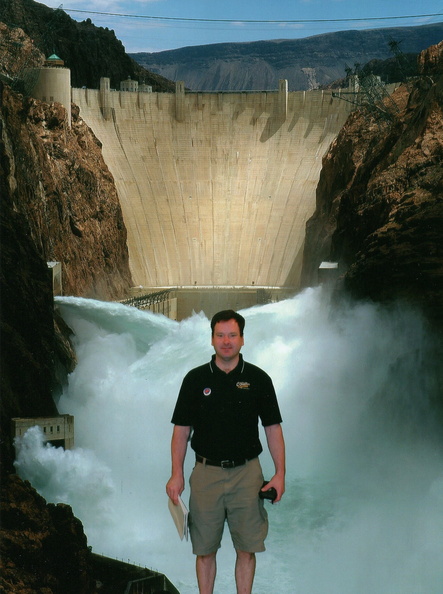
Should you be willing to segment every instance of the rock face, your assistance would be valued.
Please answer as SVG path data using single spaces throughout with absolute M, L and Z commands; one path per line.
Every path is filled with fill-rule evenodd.
M 23 482 L 18 476 L 10 475 L 2 480 L 1 493 L 2 520 L 1 557 L 1 573 L 0 590 L 5 593 L 24 594 L 36 593 L 47 594 L 91 594 L 96 592 L 96 585 L 93 575 L 91 556 L 81 522 L 73 516 L 70 506 L 63 504 L 48 504 L 32 487 L 27 481 Z
M 2 447 L 2 464 L 10 469 L 13 455 L 9 429 L 10 418 L 16 416 L 41 416 L 57 414 L 52 395 L 57 380 L 56 369 L 72 370 L 73 354 L 54 311 L 51 276 L 47 266 L 48 261 L 61 261 L 64 294 L 103 299 L 123 298 L 132 283 L 126 241 L 126 231 L 113 179 L 103 160 L 100 143 L 79 116 L 75 105 L 72 111 L 72 128 L 67 127 L 65 108 L 57 103 L 44 103 L 22 96 L 0 81 L 0 186 L 2 199 L 1 220 L 2 341 L 9 346 L 1 349 L 2 365 L 2 386 L 1 417 L 3 434 Z M 19 43 L 26 55 L 28 64 L 33 65 L 42 58 L 21 30 L 2 27 L 2 36 Z M 15 74 L 13 61 L 4 59 L 4 80 Z
M 421 77 L 408 85 L 400 87 L 380 111 L 363 109 L 352 114 L 325 156 L 317 191 L 317 210 L 307 224 L 303 271 L 304 286 L 316 284 L 318 266 L 323 261 L 335 261 L 339 263 L 345 285 L 355 296 L 381 300 L 400 298 L 418 304 L 432 317 L 443 321 L 443 245 L 441 241 L 443 226 L 443 42 L 420 54 Z
M 1 88 L 2 98 L 1 117 L 3 140 L 3 166 L 6 179 L 5 190 L 12 208 L 26 218 L 34 244 L 45 261 L 58 261 L 62 263 L 63 286 L 66 294 L 112 299 L 123 297 L 131 284 L 126 243 L 126 231 L 113 179 L 103 160 L 100 143 L 79 116 L 77 107 L 72 109 L 72 129 L 67 128 L 65 108 L 57 103 L 48 104 L 20 96 L 5 86 Z
M 47 261 L 61 261 L 64 293 L 110 300 L 123 297 L 132 282 L 129 268 L 125 228 L 113 179 L 102 157 L 100 143 L 81 119 L 75 106 L 72 112 L 72 127 L 68 128 L 65 109 L 58 103 L 47 104 L 22 96 L 0 81 L 0 119 L 1 281 L 1 412 L 2 535 L 2 592 L 13 593 L 77 594 L 95 592 L 95 581 L 91 577 L 86 539 L 80 522 L 74 518 L 69 507 L 49 505 L 28 485 L 24 484 L 13 473 L 14 455 L 10 425 L 11 417 L 57 415 L 53 397 L 55 386 L 61 382 L 56 370 L 72 371 L 74 356 L 54 307 L 52 278 Z M 22 47 L 28 65 L 38 65 L 43 57 L 21 30 L 2 27 L 1 34 Z M 9 58 L 2 61 L 2 81 L 9 81 L 16 73 L 17 62 Z
M 23 30 L 17 27 L 10 28 L 4 23 L 0 21 L 0 34 L 3 48 L 2 55 L 1 74 L 7 82 L 13 82 L 14 78 L 21 69 L 28 67 L 28 68 L 43 65 L 45 58 L 44 54 L 38 49 L 29 37 Z
M 222 43 L 189 47 L 153 53 L 134 53 L 130 55 L 142 66 L 171 80 L 183 80 L 189 89 L 205 91 L 229 90 L 233 91 L 252 90 L 277 90 L 279 79 L 287 79 L 290 91 L 307 90 L 328 84 L 344 76 L 346 67 L 352 67 L 355 63 L 364 64 L 371 60 L 384 60 L 393 56 L 388 43 L 393 40 L 401 42 L 401 52 L 417 54 L 431 45 L 439 42 L 443 36 L 443 24 L 438 23 L 431 25 L 357 31 L 342 31 L 298 39 L 285 39 L 239 43 Z M 384 82 L 399 82 L 395 79 Z
M 43 64 L 44 56 L 21 29 L 0 24 L 3 47 L 16 50 L 3 52 L 0 70 L 0 105 L 1 287 L 1 388 L 0 413 L 1 435 L 1 567 L 0 590 L 8 594 L 92 594 L 96 592 L 95 571 L 81 522 L 74 517 L 69 506 L 48 504 L 31 486 L 14 474 L 14 454 L 10 424 L 12 417 L 56 416 L 58 412 L 52 394 L 67 372 L 72 371 L 75 359 L 67 337 L 68 331 L 54 309 L 52 277 L 46 261 L 62 262 L 64 294 L 110 299 L 122 298 L 132 283 L 129 268 L 125 228 L 113 179 L 103 160 L 100 143 L 81 119 L 75 106 L 72 110 L 72 127 L 68 128 L 65 109 L 58 103 L 42 103 L 13 91 L 9 83 L 19 90 L 21 82 L 15 78 L 24 68 Z
M 36 249 L 31 237 L 28 223 L 26 217 L 15 209 L 5 187 L 4 169 L 0 176 L 0 192 L 2 197 L 1 220 L 1 285 L 2 289 L 1 310 L 1 328 L 2 346 L 0 350 L 1 364 L 1 386 L 0 415 L 2 432 L 1 449 L 1 460 L 2 474 L 12 471 L 12 463 L 14 455 L 10 430 L 11 417 L 56 415 L 57 411 L 50 392 L 55 382 L 54 367 L 56 355 L 56 334 L 54 326 L 52 283 L 46 263 Z M 0 151 L 0 163 L 4 161 Z

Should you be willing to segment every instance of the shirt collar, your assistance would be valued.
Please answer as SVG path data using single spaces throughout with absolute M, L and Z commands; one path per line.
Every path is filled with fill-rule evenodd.
M 226 374 L 216 365 L 215 360 L 215 356 L 217 355 L 213 354 L 211 360 L 209 363 L 210 369 L 212 373 L 216 373 L 219 372 L 225 374 L 223 375 L 228 375 L 234 373 L 242 373 L 244 370 L 245 363 L 243 359 L 243 357 L 241 353 L 239 353 L 239 361 L 237 365 L 233 370 L 228 373 L 230 374 Z

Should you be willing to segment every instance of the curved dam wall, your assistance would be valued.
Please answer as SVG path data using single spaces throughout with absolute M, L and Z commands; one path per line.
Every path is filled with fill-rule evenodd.
M 315 193 L 323 156 L 345 121 L 352 107 L 349 103 L 332 97 L 332 91 L 287 92 L 287 81 L 281 81 L 277 92 L 223 93 L 185 93 L 183 83 L 177 83 L 177 94 L 110 91 L 108 79 L 101 79 L 101 90 L 72 89 L 72 99 L 80 108 L 80 114 L 102 143 L 104 158 L 115 180 L 127 229 L 130 265 L 135 285 L 150 289 L 162 287 L 230 287 L 240 286 L 298 288 L 300 275 L 306 222 L 315 210 Z

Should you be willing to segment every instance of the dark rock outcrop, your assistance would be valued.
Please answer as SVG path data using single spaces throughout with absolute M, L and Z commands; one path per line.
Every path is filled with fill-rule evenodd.
M 129 583 L 135 581 L 140 591 L 149 592 L 179 594 L 177 590 L 165 575 L 146 568 L 139 567 L 94 554 L 88 546 L 81 522 L 73 515 L 71 507 L 64 504 L 48 504 L 36 491 L 28 481 L 23 481 L 16 475 L 8 475 L 2 483 L 0 491 L 1 499 L 2 522 L 0 532 L 0 591 L 5 594 L 121 594 L 127 590 Z
M 1 385 L 0 416 L 2 441 L 1 442 L 1 459 L 2 473 L 13 471 L 12 464 L 14 457 L 10 427 L 11 417 L 44 416 L 58 413 L 51 394 L 54 383 L 54 364 L 56 344 L 53 316 L 53 306 L 52 283 L 47 265 L 35 248 L 26 216 L 16 209 L 5 184 L 7 160 L 0 149 L 0 193 L 2 197 L 0 239 L 1 237 L 1 334 L 2 346 L 0 350 L 1 364 Z
M 308 285 L 316 283 L 318 266 L 323 261 L 337 261 L 343 274 L 344 285 L 355 296 L 385 301 L 399 298 L 417 304 L 433 318 L 443 322 L 443 249 L 441 238 L 443 225 L 443 42 L 420 54 L 421 76 L 410 84 L 401 86 L 378 113 L 376 108 L 353 112 L 325 157 L 317 191 L 317 210 L 307 224 L 302 283 Z
M 28 483 L 23 483 L 13 472 L 14 453 L 10 425 L 12 417 L 54 416 L 58 414 L 53 398 L 54 388 L 63 378 L 56 373 L 61 369 L 62 374 L 72 370 L 74 355 L 66 337 L 69 332 L 54 310 L 52 279 L 46 260 L 59 259 L 64 265 L 64 286 L 68 293 L 107 299 L 123 295 L 131 283 L 126 246 L 126 234 L 113 181 L 102 159 L 99 143 L 74 111 L 72 130 L 67 130 L 63 106 L 43 104 L 22 97 L 0 82 L 2 101 L 0 119 L 1 270 L 1 396 L 0 404 L 2 497 L 1 506 L 1 591 L 6 593 L 87 594 L 96 592 L 95 574 L 81 523 L 73 515 L 69 506 L 47 504 Z
M 43 55 L 22 30 L 0 24 L 0 32 L 5 50 L 1 63 L 0 104 L 1 287 L 1 389 L 0 414 L 1 436 L 1 573 L 0 590 L 8 594 L 92 594 L 97 591 L 95 576 L 103 571 L 95 567 L 80 521 L 74 517 L 70 506 L 48 504 L 31 486 L 14 474 L 14 454 L 11 430 L 11 417 L 56 416 L 58 411 L 53 399 L 54 391 L 74 365 L 75 357 L 67 337 L 70 332 L 54 309 L 52 277 L 46 261 L 61 261 L 64 292 L 73 295 L 112 299 L 123 297 L 132 282 L 129 268 L 125 228 L 113 179 L 103 160 L 100 143 L 81 119 L 75 105 L 72 110 L 72 126 L 68 128 L 65 109 L 58 103 L 42 103 L 13 91 L 9 83 L 17 89 L 23 65 L 38 66 L 43 62 Z M 8 49 L 20 47 L 21 52 L 9 53 Z
M 48 504 L 27 481 L 23 482 L 17 475 L 9 475 L 2 480 L 1 491 L 2 524 L 1 531 L 1 569 L 0 590 L 5 593 L 24 594 L 38 593 L 45 594 L 93 594 L 96 590 L 91 556 L 81 522 L 73 516 L 70 506 L 63 504 Z
M 11 471 L 13 457 L 10 421 L 12 417 L 53 415 L 57 413 L 52 396 L 55 385 L 63 380 L 56 373 L 61 369 L 71 371 L 74 357 L 61 322 L 54 311 L 52 278 L 46 262 L 59 260 L 62 264 L 64 294 L 110 299 L 124 297 L 132 283 L 126 241 L 126 231 L 113 179 L 103 160 L 100 143 L 79 116 L 78 110 L 74 105 L 71 129 L 67 125 L 65 109 L 58 103 L 44 103 L 21 96 L 0 80 L 0 189 L 2 198 L 1 211 L 1 279 L 2 286 L 1 315 L 2 348 L 1 353 L 1 381 L 2 471 Z M 19 43 L 32 65 L 41 57 L 25 34 L 17 29 L 11 30 L 3 26 L 2 34 Z M 2 64 L 4 81 L 14 76 L 14 61 L 6 59 Z
M 45 58 L 44 54 L 38 49 L 29 37 L 23 30 L 18 27 L 9 27 L 4 23 L 0 21 L 0 36 L 2 49 L 1 58 L 0 77 L 7 83 L 14 83 L 15 78 L 20 71 L 26 68 L 38 67 L 43 65 Z
M 2 130 L 2 166 L 5 178 L 4 182 L 5 196 L 13 210 L 25 218 L 34 244 L 44 261 L 58 261 L 62 263 L 64 293 L 68 294 L 111 299 L 123 297 L 131 283 L 126 242 L 126 230 L 113 178 L 103 160 L 100 143 L 83 121 L 76 106 L 72 109 L 72 128 L 67 127 L 65 108 L 57 103 L 43 103 L 31 98 L 24 98 L 5 86 L 0 88 L 2 103 L 0 114 Z

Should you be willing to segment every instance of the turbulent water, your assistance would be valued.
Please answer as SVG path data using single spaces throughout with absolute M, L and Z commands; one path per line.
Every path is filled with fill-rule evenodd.
M 244 358 L 264 368 L 273 378 L 281 406 L 287 450 L 287 491 L 280 505 L 267 504 L 271 523 L 266 552 L 258 555 L 255 591 L 299 594 L 442 594 L 443 574 L 443 446 L 431 401 L 438 396 L 438 362 L 433 360 L 431 340 L 418 313 L 398 307 L 385 308 L 361 304 L 332 306 L 327 295 L 315 288 L 284 302 L 243 310 L 246 320 Z M 59 412 L 74 414 L 76 447 L 70 451 L 43 446 L 39 429 L 30 430 L 20 443 L 17 464 L 19 474 L 30 481 L 48 501 L 69 503 L 83 524 L 93 551 L 146 566 L 166 574 L 182 594 L 195 593 L 194 559 L 189 542 L 180 541 L 167 508 L 165 485 L 169 477 L 170 419 L 183 375 L 192 367 L 208 360 L 211 354 L 209 321 L 200 313 L 178 324 L 161 316 L 119 305 L 75 298 L 60 298 L 57 302 L 64 318 L 74 331 L 78 363 L 58 403 Z M 234 554 L 227 530 L 219 556 L 215 593 L 235 593 L 233 573 Z M 266 448 L 261 460 L 268 477 L 273 469 Z M 186 472 L 192 469 L 192 454 L 188 452 Z

